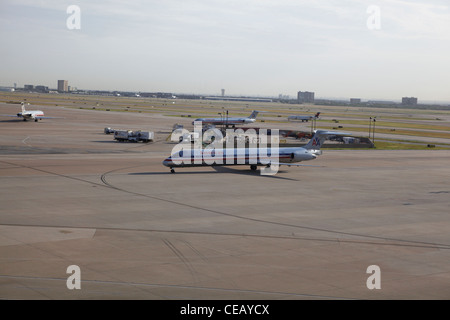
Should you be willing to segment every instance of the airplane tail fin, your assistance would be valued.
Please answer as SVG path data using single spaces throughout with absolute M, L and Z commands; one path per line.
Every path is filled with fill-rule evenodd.
M 248 118 L 251 119 L 256 119 L 257 115 L 258 115 L 259 111 L 254 110 Z
M 23 101 L 21 104 L 22 113 L 25 113 L 26 111 L 25 107 L 25 103 Z
M 319 116 L 321 112 L 317 112 L 314 117 L 317 118 L 319 118 Z
M 310 150 L 320 150 L 320 148 L 325 140 L 326 140 L 328 136 L 337 135 L 350 135 L 346 133 L 332 131 L 324 130 L 315 130 L 315 134 L 314 135 L 308 143 L 308 144 L 304 146 L 305 149 Z

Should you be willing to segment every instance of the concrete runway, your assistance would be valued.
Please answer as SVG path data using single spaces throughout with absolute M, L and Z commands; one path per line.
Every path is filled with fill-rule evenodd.
M 174 175 L 160 163 L 175 145 L 164 141 L 175 122 L 173 118 L 146 114 L 105 112 L 40 106 L 47 115 L 64 118 L 43 120 L 37 124 L 0 117 L 0 299 L 336 299 L 450 299 L 450 151 L 325 150 L 322 156 L 310 163 L 321 167 L 283 167 L 276 176 L 262 176 L 246 167 L 190 168 L 178 169 Z M 113 136 L 102 134 L 105 126 L 156 131 L 158 141 L 148 144 L 114 143 Z M 68 290 L 66 283 L 69 265 L 78 265 L 81 271 L 81 289 Z M 372 274 L 366 270 L 371 265 L 379 266 L 381 289 L 368 289 L 367 280 Z M 17 114 L 18 105 L 0 104 L 1 114 Z

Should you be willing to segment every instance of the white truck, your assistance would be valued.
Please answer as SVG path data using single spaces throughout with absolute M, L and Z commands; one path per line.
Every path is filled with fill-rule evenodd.
M 114 139 L 120 142 L 128 141 L 131 142 L 139 142 L 141 141 L 146 143 L 154 140 L 154 132 L 137 130 L 139 131 L 125 130 L 118 130 L 114 131 Z

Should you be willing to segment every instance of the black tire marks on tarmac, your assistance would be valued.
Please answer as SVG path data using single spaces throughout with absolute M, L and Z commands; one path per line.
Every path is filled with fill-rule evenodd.
M 0 162 L 13 166 L 35 170 L 40 172 L 86 183 L 97 186 L 105 187 L 129 194 L 147 198 L 207 212 L 215 214 L 252 222 L 268 224 L 293 228 L 320 232 L 335 235 L 361 238 L 367 240 L 355 239 L 344 239 L 320 237 L 278 236 L 254 234 L 221 233 L 211 232 L 182 231 L 145 229 L 119 228 L 84 226 L 72 226 L 72 228 L 94 228 L 102 230 L 164 232 L 193 234 L 226 235 L 265 238 L 287 239 L 294 240 L 306 240 L 331 242 L 385 246 L 400 246 L 424 248 L 437 249 L 450 249 L 450 244 L 435 243 L 422 241 L 417 241 L 394 238 L 339 231 L 330 229 L 313 227 L 302 225 L 298 225 L 248 217 L 228 213 L 208 208 L 163 198 L 158 196 L 151 195 L 124 189 L 116 186 L 107 181 L 107 176 L 117 172 L 137 168 L 145 165 L 139 165 L 123 167 L 108 171 L 99 176 L 102 183 L 98 183 L 84 179 L 67 175 L 57 173 L 31 166 L 20 165 L 6 161 L 0 160 Z M 69 226 L 58 226 L 46 225 L 46 227 L 71 227 Z

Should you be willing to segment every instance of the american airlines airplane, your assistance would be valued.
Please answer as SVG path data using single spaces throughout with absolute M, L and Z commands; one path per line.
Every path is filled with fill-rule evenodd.
M 44 112 L 40 110 L 28 111 L 26 110 L 24 102 L 23 101 L 21 105 L 22 111 L 17 114 L 17 117 L 22 117 L 24 121 L 31 119 L 35 121 L 36 122 L 44 117 Z
M 163 161 L 163 165 L 170 168 L 172 173 L 176 172 L 173 168 L 180 167 L 223 166 L 236 165 L 250 165 L 250 170 L 257 170 L 257 166 L 264 166 L 269 167 L 272 165 L 279 166 L 283 165 L 292 166 L 303 166 L 297 162 L 316 159 L 318 155 L 322 154 L 320 147 L 328 136 L 333 135 L 344 135 L 344 133 L 322 130 L 316 130 L 314 135 L 309 142 L 305 146 L 301 147 L 265 148 L 228 148 L 220 149 L 208 148 L 196 150 L 196 149 L 179 150 L 174 152 Z
M 290 116 L 289 115 L 288 120 L 301 120 L 303 122 L 308 122 L 310 120 L 314 119 L 318 119 L 320 114 L 320 112 L 318 112 L 313 116 Z
M 23 121 L 30 120 L 34 120 L 36 123 L 38 120 L 45 119 L 51 119 L 55 117 L 46 117 L 44 116 L 44 112 L 40 110 L 26 110 L 24 101 L 21 104 L 21 108 L 22 112 L 18 112 L 16 116 L 10 115 L 5 115 L 3 116 L 16 117 L 23 118 Z
M 225 117 L 219 118 L 200 118 L 193 121 L 192 123 L 193 125 L 195 121 L 201 121 L 203 125 L 204 124 L 225 125 L 231 125 L 233 126 L 237 124 L 243 124 L 254 123 L 259 112 L 255 110 L 254 110 L 249 117 L 239 118 L 229 118 Z

